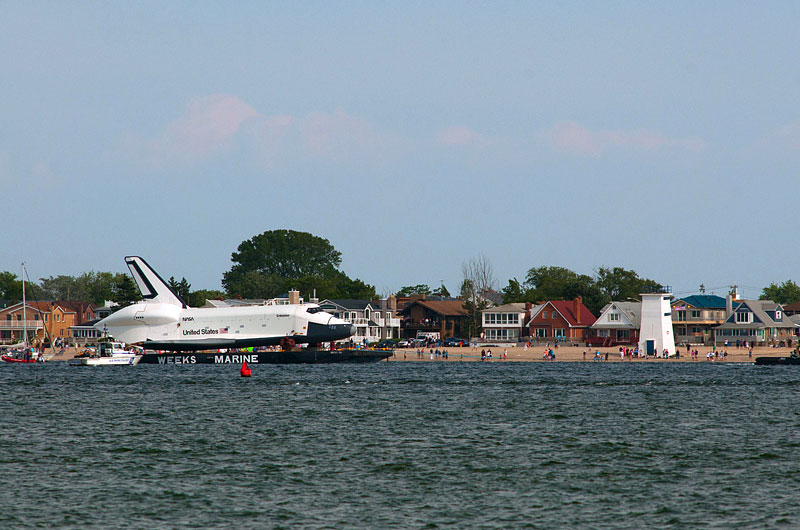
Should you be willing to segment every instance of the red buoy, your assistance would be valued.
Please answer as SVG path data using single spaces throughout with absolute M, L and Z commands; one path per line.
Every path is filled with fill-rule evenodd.
M 242 378 L 243 377 L 250 377 L 251 375 L 251 370 L 247 364 L 245 360 L 243 362 L 240 373 Z

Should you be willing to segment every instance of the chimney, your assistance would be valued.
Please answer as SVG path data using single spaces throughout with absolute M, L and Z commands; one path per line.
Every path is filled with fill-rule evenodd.
M 581 310 L 580 310 L 582 303 L 582 298 L 583 297 L 579 296 L 574 299 L 574 308 L 573 312 L 575 316 L 577 322 L 580 323 L 581 321 Z
M 298 304 L 300 303 L 299 298 L 299 291 L 295 290 L 290 290 L 288 294 L 289 302 L 289 304 Z
M 397 302 L 396 297 L 392 294 L 390 294 L 389 299 L 389 307 L 394 315 L 395 311 L 396 313 L 397 307 Z
M 726 320 L 732 314 L 732 310 L 733 292 L 729 292 L 726 298 Z

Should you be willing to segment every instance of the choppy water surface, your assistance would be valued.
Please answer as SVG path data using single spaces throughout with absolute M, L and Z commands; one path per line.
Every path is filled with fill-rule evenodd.
M 465 363 L 450 362 L 312 366 L 254 366 L 251 379 L 240 379 L 237 366 L 159 366 L 75 368 L 59 363 L 32 366 L 0 365 L 0 493 L 0 527 L 122 527 L 145 528 L 204 527 L 444 527 L 727 528 L 800 527 L 798 500 L 800 425 L 798 410 L 800 369 L 717 364 Z

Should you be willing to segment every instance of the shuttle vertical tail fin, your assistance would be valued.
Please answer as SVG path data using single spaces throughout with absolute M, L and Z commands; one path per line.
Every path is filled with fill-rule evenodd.
M 126 256 L 125 261 L 145 301 L 150 301 L 160 303 L 166 303 L 186 308 L 187 306 L 186 302 L 176 293 L 169 286 L 158 274 L 143 258 L 136 256 Z

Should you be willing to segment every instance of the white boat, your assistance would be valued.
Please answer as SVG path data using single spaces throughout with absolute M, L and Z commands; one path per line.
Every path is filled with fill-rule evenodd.
M 129 350 L 125 348 L 125 344 L 120 342 L 105 342 L 100 344 L 97 356 L 78 359 L 76 359 L 71 363 L 76 365 L 97 366 L 128 365 L 134 365 L 138 364 L 144 353 L 140 350 L 138 351 L 133 349 Z

